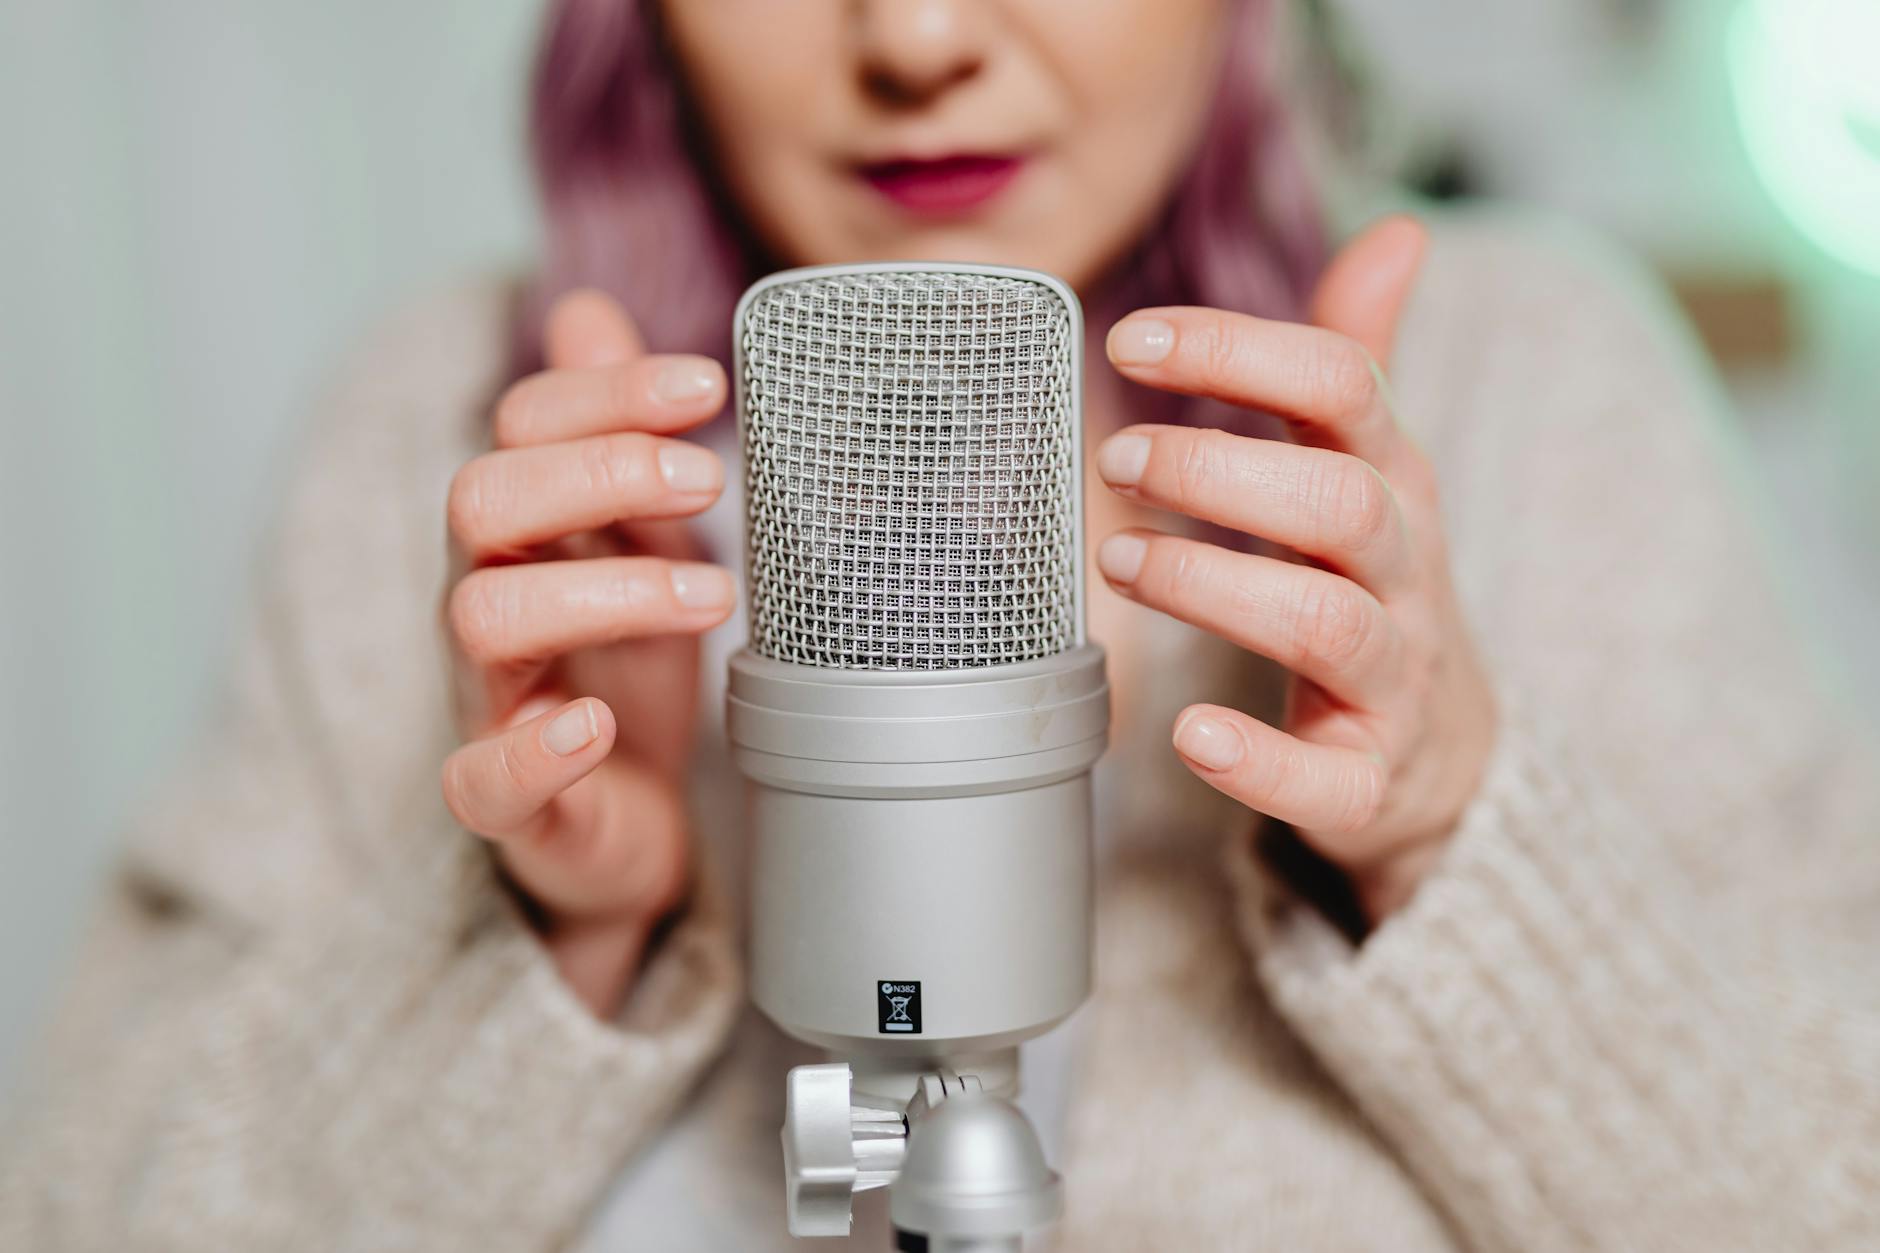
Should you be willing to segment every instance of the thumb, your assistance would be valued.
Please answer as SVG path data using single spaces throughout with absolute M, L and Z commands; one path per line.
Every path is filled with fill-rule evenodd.
M 545 360 L 551 369 L 591 368 L 625 363 L 644 354 L 646 348 L 633 322 L 618 302 L 604 292 L 590 288 L 567 292 L 555 300 L 547 315 L 544 331 Z
M 1362 345 L 1379 365 L 1388 369 L 1400 321 L 1428 248 L 1428 232 L 1421 223 L 1405 215 L 1394 215 L 1373 224 L 1337 254 L 1318 283 L 1311 306 L 1312 323 L 1348 336 Z

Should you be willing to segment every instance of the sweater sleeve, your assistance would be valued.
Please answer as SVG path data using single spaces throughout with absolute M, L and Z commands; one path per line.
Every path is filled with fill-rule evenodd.
M 1582 244 L 1537 250 L 1527 232 L 1499 227 L 1438 243 L 1447 253 L 1422 304 L 1417 363 L 1400 392 L 1408 405 L 1446 405 L 1444 414 L 1407 414 L 1443 473 L 1459 579 L 1505 700 L 1498 748 L 1443 860 L 1410 903 L 1356 947 L 1260 867 L 1246 844 L 1230 851 L 1258 973 L 1279 1011 L 1383 1132 L 1474 1248 L 1494 1249 L 1874 1248 L 1880 1238 L 1880 995 L 1870 972 L 1880 925 L 1880 757 L 1811 670 L 1729 460 L 1695 354 L 1656 299 Z
M 498 883 L 485 849 L 453 824 L 438 797 L 438 766 L 451 745 L 446 668 L 435 623 L 444 574 L 442 503 L 451 473 L 477 447 L 492 380 L 483 365 L 503 359 L 503 292 L 493 283 L 430 302 L 387 329 L 317 414 L 260 575 L 230 681 L 188 766 L 139 821 L 68 985 L 37 1079 L 0 1168 L 0 1245 L 8 1248 L 543 1249 L 565 1244 L 625 1158 L 659 1126 L 719 1050 L 741 994 L 726 920 L 707 883 L 654 951 L 620 1019 L 601 1023 L 578 1004 Z

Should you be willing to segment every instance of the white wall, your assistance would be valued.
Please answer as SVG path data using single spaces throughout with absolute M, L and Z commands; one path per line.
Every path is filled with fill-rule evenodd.
M 1726 26 L 1738 0 L 1328 0 L 1359 32 L 1359 45 L 1389 106 L 1381 125 L 1398 132 L 1438 131 L 1460 137 L 1496 185 L 1592 221 L 1666 263 L 1740 265 L 1744 254 L 1766 256 L 1781 244 L 1781 218 L 1762 194 L 1740 150 L 1724 53 Z
M 518 101 L 537 0 L 257 3 L 252 0 L 65 0 L 0 5 L 0 521 L 0 977 L 0 1088 L 12 1074 L 126 809 L 186 739 L 222 650 L 257 530 L 282 472 L 275 453 L 333 357 L 388 300 L 466 267 L 516 261 L 532 244 L 531 207 L 520 152 Z
M 1829 257 L 1784 218 L 1757 179 L 1742 141 L 1725 52 L 1729 22 L 1746 0 L 1327 0 L 1353 30 L 1357 52 L 1387 105 L 1377 121 L 1385 150 L 1415 151 L 1434 135 L 1462 141 L 1491 190 L 1589 221 L 1671 273 L 1776 274 L 1792 284 L 1800 343 L 1793 368 L 1730 380 L 1743 427 L 1790 544 L 1792 584 L 1868 708 L 1880 708 L 1880 603 L 1880 474 L 1880 278 L 1856 272 Z

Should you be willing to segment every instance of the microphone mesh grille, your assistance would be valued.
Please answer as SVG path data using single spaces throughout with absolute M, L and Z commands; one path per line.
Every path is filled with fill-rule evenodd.
M 751 299 L 739 327 L 740 413 L 746 469 L 747 555 L 752 650 L 773 659 L 828 669 L 955 669 L 1024 661 L 1064 652 L 1077 643 L 1075 318 L 1053 287 L 1020 278 L 947 271 L 882 271 L 815 276 L 768 286 Z

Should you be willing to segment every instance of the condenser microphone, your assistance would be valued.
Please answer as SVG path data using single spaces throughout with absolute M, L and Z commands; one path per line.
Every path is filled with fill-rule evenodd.
M 944 1240 L 962 1221 L 984 1248 L 1055 1213 L 1057 1185 L 1009 1096 L 1016 1088 L 1016 1046 L 1066 1018 L 1089 993 L 1093 862 L 1090 772 L 1107 739 L 1108 695 L 1102 650 L 1086 640 L 1082 568 L 1081 313 L 1073 292 L 1050 275 L 999 267 L 890 263 L 788 270 L 753 285 L 735 314 L 736 404 L 744 468 L 749 642 L 730 664 L 727 725 L 738 766 L 751 781 L 750 979 L 754 1003 L 782 1029 L 839 1060 L 792 1072 L 785 1140 L 792 1230 L 805 1235 L 847 1232 L 851 1192 L 889 1183 L 896 1226 Z

